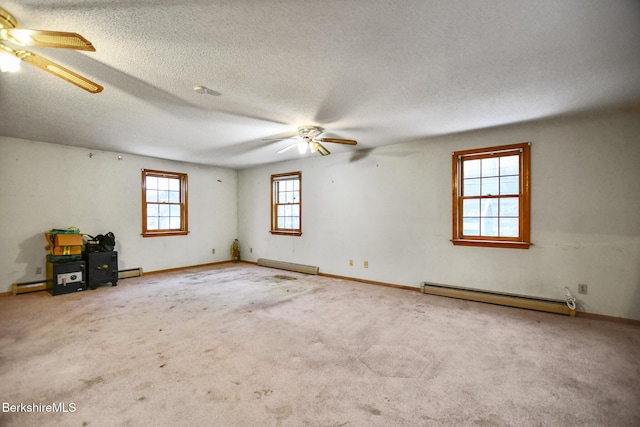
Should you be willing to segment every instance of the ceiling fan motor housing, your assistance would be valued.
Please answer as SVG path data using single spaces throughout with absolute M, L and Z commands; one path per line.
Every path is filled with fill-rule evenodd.
M 313 126 L 309 125 L 310 126 L 301 126 L 298 128 L 298 132 L 300 136 L 301 137 L 307 141 L 311 141 L 312 140 L 321 134 L 322 134 L 323 130 L 323 129 L 317 126 Z

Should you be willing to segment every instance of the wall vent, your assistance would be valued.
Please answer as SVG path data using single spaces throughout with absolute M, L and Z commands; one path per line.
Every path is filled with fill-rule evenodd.
M 576 310 L 569 307 L 565 301 L 561 300 L 544 299 L 533 297 L 524 296 L 463 288 L 425 282 L 421 284 L 422 293 L 455 298 L 473 301 L 527 309 L 567 315 L 575 316 Z
M 319 271 L 319 267 L 315 266 L 311 266 L 292 263 L 280 261 L 271 260 L 260 258 L 257 261 L 257 265 L 262 266 L 291 271 L 309 274 L 317 275 Z

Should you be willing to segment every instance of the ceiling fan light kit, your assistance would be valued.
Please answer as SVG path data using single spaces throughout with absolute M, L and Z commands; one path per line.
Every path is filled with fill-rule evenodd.
M 76 33 L 52 31 L 21 29 L 16 19 L 8 12 L 0 7 L 0 71 L 18 71 L 20 62 L 22 60 L 69 82 L 91 93 L 98 93 L 104 90 L 102 86 L 68 69 L 45 58 L 23 49 L 13 49 L 3 43 L 7 42 L 18 47 L 31 46 L 91 51 L 95 51 L 94 47 L 87 39 Z M 10 56 L 17 59 L 7 60 L 5 56 Z
M 350 145 L 356 145 L 358 141 L 335 138 L 318 138 L 325 130 L 319 126 L 309 125 L 308 125 L 298 127 L 298 134 L 299 140 L 293 144 L 286 147 L 276 152 L 278 154 L 287 151 L 294 147 L 298 147 L 299 154 L 305 154 L 308 150 L 312 153 L 318 153 L 323 156 L 329 155 L 330 151 L 323 146 L 322 143 L 334 143 Z M 280 138 L 284 140 L 289 138 Z

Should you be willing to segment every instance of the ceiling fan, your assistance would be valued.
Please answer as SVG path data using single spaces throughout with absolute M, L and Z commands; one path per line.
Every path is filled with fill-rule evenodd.
M 23 46 L 34 46 L 41 47 L 71 49 L 89 51 L 96 51 L 91 43 L 79 34 L 66 32 L 22 29 L 15 18 L 8 12 L 0 7 L 0 68 L 4 71 L 16 71 L 20 63 L 20 59 L 65 80 L 91 93 L 98 93 L 104 90 L 102 86 L 74 72 L 32 52 L 22 49 Z M 15 49 L 6 45 L 5 41 L 20 47 Z M 6 59 L 13 62 L 4 63 Z
M 300 126 L 298 129 L 298 136 L 295 136 L 287 138 L 277 138 L 279 139 L 300 138 L 300 140 L 291 145 L 284 148 L 276 152 L 278 154 L 286 151 L 297 146 L 300 153 L 303 154 L 308 151 L 314 153 L 316 152 L 324 156 L 331 154 L 321 143 L 335 143 L 351 145 L 356 145 L 357 141 L 353 140 L 333 138 L 317 138 L 325 131 L 321 127 L 308 125 L 310 126 Z

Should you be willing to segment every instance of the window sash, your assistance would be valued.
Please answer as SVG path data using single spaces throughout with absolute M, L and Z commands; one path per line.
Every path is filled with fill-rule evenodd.
M 142 174 L 142 235 L 146 237 L 168 235 L 183 235 L 188 233 L 187 188 L 187 174 L 143 169 Z
M 301 172 L 272 175 L 271 180 L 271 234 L 301 235 L 302 218 L 301 199 Z
M 457 245 L 466 245 L 529 248 L 529 142 L 505 146 L 463 151 L 453 153 L 453 235 L 452 242 Z

